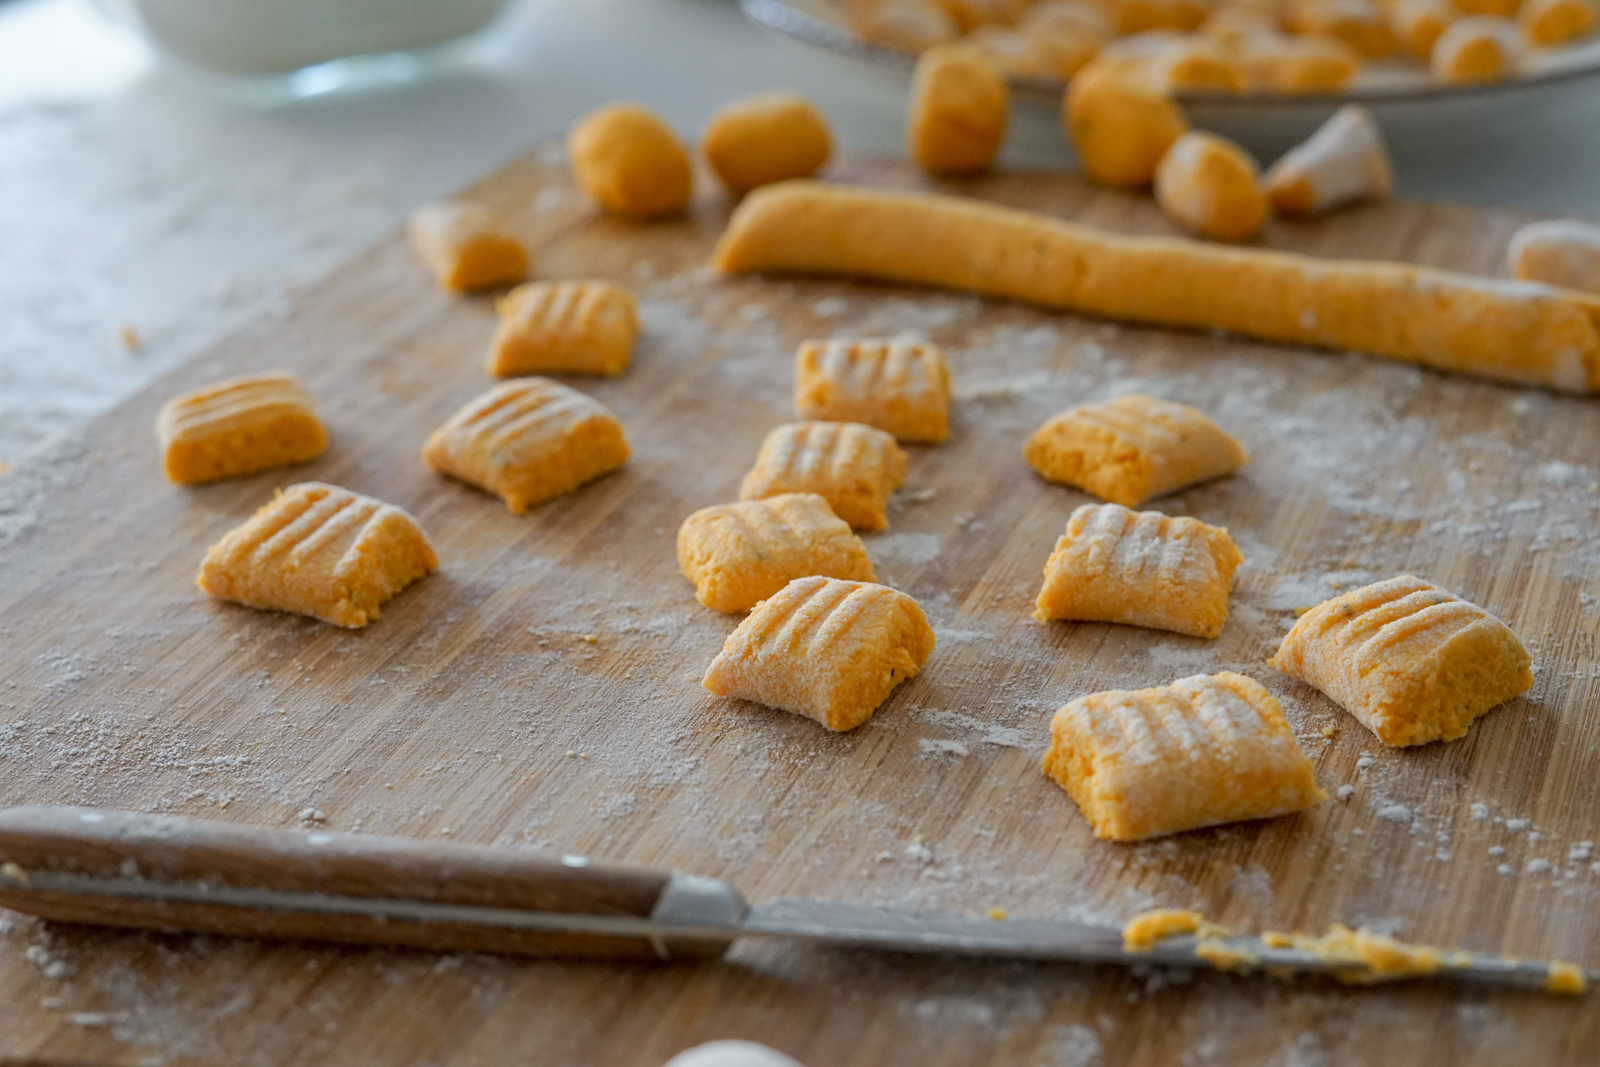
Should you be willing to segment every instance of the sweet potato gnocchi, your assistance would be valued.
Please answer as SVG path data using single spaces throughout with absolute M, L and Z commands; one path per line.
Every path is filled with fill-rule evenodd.
M 637 305 L 633 294 L 623 287 L 607 281 L 535 282 L 516 288 L 498 305 L 499 323 L 490 348 L 487 370 L 494 377 L 507 377 L 526 374 L 564 373 L 615 376 L 626 370 L 638 329 Z
M 1234 574 L 1243 559 L 1227 530 L 1187 517 L 1170 517 L 1154 512 L 1135 512 L 1116 504 L 1085 505 L 1075 510 L 1045 567 L 1044 582 L 1036 601 L 1035 618 L 1042 622 L 1054 619 L 1121 623 L 1213 639 L 1220 634 L 1228 616 L 1228 599 Z
M 251 606 L 308 615 L 345 628 L 361 628 L 378 617 L 381 605 L 439 565 L 434 549 L 415 519 L 405 510 L 336 486 L 315 482 L 292 485 L 208 550 L 198 576 L 198 586 L 212 596 Z
M 1003 141 L 1008 122 L 1009 90 L 1000 70 L 984 51 L 967 46 L 936 46 L 923 53 L 916 65 L 908 117 L 907 138 L 908 153 L 925 171 L 936 176 L 976 175 L 987 169 Z
M 1298 744 L 1277 700 L 1254 679 L 1228 672 L 1182 679 L 1165 687 L 1095 693 L 1070 702 L 1055 714 L 1051 728 L 1051 743 L 1041 765 L 1044 772 L 1068 792 L 1099 838 L 1127 842 L 1230 822 L 1280 816 L 1323 802 L 1327 796 L 1316 784 L 1312 764 Z
M 755 465 L 743 478 L 740 500 L 754 500 L 791 492 L 812 492 L 823 497 L 837 516 L 859 530 L 878 530 L 887 527 L 887 498 L 904 480 L 908 460 L 890 433 L 859 423 L 804 421 L 778 426 L 764 438 Z
M 757 605 L 727 640 L 705 675 L 703 686 L 714 694 L 750 700 L 806 716 L 835 731 L 847 731 L 866 721 L 900 683 L 917 675 L 930 657 L 936 638 L 916 600 L 882 585 L 816 576 L 794 580 L 773 596 Z
M 904 441 L 938 443 L 948 438 L 949 369 L 941 348 L 920 342 L 885 339 L 810 341 L 801 344 L 796 357 L 796 413 L 804 419 L 863 423 L 885 431 Z
M 313 412 L 313 397 L 297 377 L 284 371 L 225 380 L 172 398 L 162 407 L 156 424 L 167 478 L 180 484 L 197 485 L 310 461 L 325 450 L 328 439 L 324 427 Z
M 728 190 L 736 196 L 765 184 L 787 179 L 812 177 L 827 161 L 832 147 L 829 126 L 817 108 L 801 95 L 787 92 L 766 92 L 730 102 L 713 114 L 702 136 L 701 145 L 709 165 Z
M 601 107 L 583 116 L 570 131 L 567 142 L 569 161 L 576 184 L 606 211 L 629 218 L 647 220 L 680 213 L 687 207 L 692 189 L 692 171 L 688 151 L 667 123 L 654 112 L 637 104 L 621 102 Z
M 1317 688 L 1346 709 L 1388 745 L 1399 747 L 1462 737 L 1473 719 L 1532 687 L 1531 659 L 1518 638 L 1505 624 L 1486 611 L 1422 579 L 1404 574 L 1325 601 L 1298 619 L 1269 664 Z
M 584 394 L 548 379 L 527 378 L 501 383 L 463 406 L 430 436 L 421 455 L 430 468 L 500 496 L 511 511 L 524 514 L 538 504 L 567 493 L 623 465 L 631 454 L 620 423 L 606 407 Z
M 1289 151 L 1270 169 L 1265 182 L 1267 195 L 1277 213 L 1291 217 L 1319 214 L 1357 200 L 1387 198 L 1393 183 L 1393 171 L 1378 126 L 1366 109 L 1354 104 L 1341 108 L 1306 141 Z
M 1269 212 L 1268 197 L 1260 190 L 1257 164 L 1240 146 L 1224 138 L 1201 131 L 1189 131 L 1173 143 L 1156 168 L 1153 184 L 1157 202 L 1166 214 L 1181 225 L 1204 236 L 1225 241 L 1245 240 L 1258 234 Z
M 415 210 L 408 220 L 408 234 L 414 248 L 443 288 L 459 292 L 472 291 L 517 283 L 524 278 L 529 266 L 529 255 L 521 240 L 481 205 L 452 201 L 427 204 Z
M 836 516 L 823 498 L 813 493 L 787 493 L 767 498 L 709 507 L 691 514 L 680 527 L 677 538 L 677 556 L 681 572 L 695 584 L 697 598 L 706 608 L 729 613 L 746 612 L 796 579 L 815 575 L 875 583 L 876 575 L 862 543 L 846 522 Z
M 1128 394 L 1106 402 L 1067 409 L 1048 420 L 1030 437 L 1023 452 L 1028 463 L 1045 479 L 1077 487 L 1111 502 L 1130 507 L 1197 482 L 1230 474 L 1243 465 L 1247 457 L 1240 444 L 1194 407 L 1139 394 Z

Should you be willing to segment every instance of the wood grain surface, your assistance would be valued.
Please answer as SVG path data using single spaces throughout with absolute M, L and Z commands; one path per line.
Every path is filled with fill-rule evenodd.
M 538 277 L 610 277 L 639 291 L 644 330 L 631 370 L 618 380 L 567 379 L 618 412 L 635 451 L 625 469 L 527 516 L 423 468 L 417 452 L 430 429 L 489 384 L 482 369 L 493 303 L 439 294 L 397 236 L 354 262 L 0 482 L 0 804 L 78 804 L 566 851 L 732 879 L 753 901 L 789 894 L 1114 921 L 1151 904 L 1190 906 L 1251 931 L 1364 923 L 1410 938 L 1600 966 L 1599 800 L 1600 404 L 1339 355 L 1115 325 L 955 295 L 797 279 L 716 279 L 704 265 L 728 207 L 705 181 L 692 218 L 643 228 L 598 217 L 570 188 L 558 149 L 542 148 L 472 190 L 534 241 Z M 655 1067 L 688 1044 L 733 1035 L 769 1042 L 813 1067 L 1035 1065 L 1590 1064 L 1600 1046 L 1600 1002 L 1425 984 L 1386 988 L 886 956 L 745 943 L 718 964 L 659 968 L 274 944 L 52 927 L 7 914 L 0 932 L 0 1062 L 152 1064 L 517 1064 Z M 949 444 L 915 450 L 887 532 L 865 539 L 882 578 L 920 599 L 940 638 L 930 664 L 857 732 L 833 736 L 802 717 L 710 697 L 698 678 L 737 620 L 700 609 L 674 563 L 675 528 L 692 509 L 731 499 L 766 430 L 791 417 L 793 349 L 810 336 L 916 334 L 948 347 L 958 400 Z M 1029 614 L 1044 560 L 1082 494 L 1038 480 L 1019 458 L 1024 435 L 1059 407 L 1136 389 L 1196 404 L 1241 438 L 1253 457 L 1239 476 L 1157 500 L 1155 507 L 1228 526 L 1244 552 L 1229 624 L 1216 642 L 1106 625 L 1036 624 Z M 1074 696 L 1224 669 L 1245 670 L 1278 694 L 1334 801 L 1297 816 L 1126 846 L 1095 841 L 1065 794 L 1038 772 L 1052 710 Z M 1497 612 L 1526 640 L 1538 666 L 1535 687 L 1450 743 L 1390 751 L 1323 697 L 1264 666 L 1298 609 L 1355 584 L 1409 570 Z M 363 632 L 207 600 L 192 583 L 204 549 L 284 484 L 328 480 L 409 508 L 437 542 L 443 567 L 401 595 Z M 307 467 L 189 490 L 162 481 L 151 425 L 164 397 L 230 373 L 282 367 L 306 376 L 334 436 L 329 451 Z M 1496 275 L 1518 214 L 1399 203 L 1269 229 L 1265 243 L 1318 255 L 1385 257 Z M 951 189 L 1131 232 L 1169 232 L 1150 202 L 1058 175 L 1018 173 Z M 902 163 L 854 158 L 833 165 L 834 178 L 921 186 Z

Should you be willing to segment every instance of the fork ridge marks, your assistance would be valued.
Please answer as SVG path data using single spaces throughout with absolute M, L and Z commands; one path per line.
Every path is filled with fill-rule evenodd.
M 753 500 L 791 492 L 809 492 L 822 496 L 837 515 L 857 530 L 879 530 L 888 526 L 887 507 L 888 495 L 904 481 L 907 459 L 890 433 L 858 423 L 809 421 L 784 424 L 769 432 L 761 446 L 754 467 L 743 477 L 740 500 Z
M 629 457 L 629 447 L 619 421 L 604 405 L 580 392 L 545 378 L 524 378 L 496 385 L 458 410 L 430 436 L 422 451 L 424 461 L 433 469 L 499 495 L 513 512 L 525 513 L 538 504 L 571 491 L 621 466 Z
M 639 325 L 634 295 L 624 287 L 605 281 L 530 282 L 513 290 L 498 305 L 500 320 L 490 348 L 487 370 L 492 376 L 505 377 L 527 374 L 564 373 L 616 376 L 626 370 Z
M 1071 408 L 1051 417 L 1031 435 L 1023 450 L 1027 462 L 1045 479 L 1077 487 L 1103 499 L 1129 507 L 1194 483 L 1235 472 L 1248 458 L 1239 443 L 1198 410 L 1187 405 L 1139 394 L 1128 394 L 1109 401 Z
M 284 371 L 229 379 L 171 398 L 161 409 L 157 422 L 166 476 L 174 482 L 195 485 L 241 476 L 308 461 L 327 448 L 327 432 L 315 415 L 313 397 L 297 377 Z
M 733 613 L 748 611 L 759 602 L 779 592 L 793 579 L 815 575 L 872 582 L 877 578 L 860 540 L 818 494 L 795 493 L 701 509 L 688 517 L 678 531 L 677 551 L 680 570 L 696 584 L 698 601 L 710 609 Z
M 1130 841 L 1229 822 L 1283 815 L 1324 801 L 1327 795 L 1316 785 L 1313 766 L 1299 746 L 1277 700 L 1254 679 L 1226 672 L 1181 679 L 1167 686 L 1133 691 L 1109 691 L 1087 695 L 1060 708 L 1052 721 L 1050 746 L 1041 769 L 1069 793 L 1099 838 Z
M 796 354 L 796 411 L 801 418 L 863 423 L 887 431 L 900 440 L 936 443 L 948 438 L 949 370 L 942 350 L 934 345 L 895 339 L 809 341 L 802 344 Z
M 1228 599 L 1235 571 L 1244 559 L 1227 530 L 1187 517 L 1171 517 L 1155 512 L 1135 512 L 1116 504 L 1082 506 L 1075 510 L 1045 567 L 1043 584 L 1036 601 L 1035 618 L 1042 622 L 1053 619 L 1122 623 L 1213 639 L 1221 633 L 1228 616 Z
M 1473 719 L 1532 687 L 1531 658 L 1518 638 L 1504 623 L 1486 611 L 1421 578 L 1404 574 L 1327 600 L 1301 616 L 1269 663 L 1278 669 L 1323 691 L 1392 747 L 1463 737 Z
M 806 716 L 837 732 L 852 729 L 868 719 L 899 683 L 916 676 L 929 659 L 935 643 L 934 634 L 915 599 L 882 585 L 815 576 L 795 580 L 758 605 L 731 635 L 705 675 L 703 684 L 711 693 L 754 701 Z
M 312 482 L 293 485 L 210 548 L 200 570 L 197 583 L 207 594 L 252 606 L 309 615 L 343 627 L 360 628 L 378 617 L 380 606 L 404 588 L 439 565 L 432 545 L 413 517 L 399 507 L 332 485 Z

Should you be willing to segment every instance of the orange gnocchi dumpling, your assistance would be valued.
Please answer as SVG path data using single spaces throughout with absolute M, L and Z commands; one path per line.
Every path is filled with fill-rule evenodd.
M 529 374 L 567 373 L 618 376 L 627 368 L 639 325 L 635 297 L 627 288 L 605 281 L 530 283 L 513 290 L 498 304 L 499 324 L 491 344 L 487 370 L 495 378 Z
M 361 628 L 378 617 L 381 605 L 439 565 L 433 546 L 414 518 L 405 510 L 336 486 L 315 482 L 292 485 L 210 548 L 197 576 L 200 588 L 212 596 L 251 606 L 308 615 L 345 628 Z
M 866 425 L 848 422 L 805 421 L 778 426 L 763 440 L 755 465 L 743 478 L 740 500 L 754 500 L 792 492 L 811 492 L 823 497 L 836 515 L 858 530 L 879 530 L 888 526 L 887 503 L 889 495 L 904 481 L 908 460 L 890 433 Z
M 816 575 L 849 580 L 876 582 L 874 569 L 861 542 L 847 523 L 836 516 L 823 498 L 813 493 L 792 493 L 761 499 L 704 508 L 690 515 L 678 529 L 677 554 L 681 572 L 696 585 L 697 598 L 706 608 L 740 614 L 779 591 L 794 579 Z
M 934 345 L 908 341 L 880 340 L 805 341 L 796 355 L 796 411 L 801 418 L 863 423 L 883 430 L 904 441 L 936 443 L 948 438 L 949 370 L 942 350 Z
M 569 492 L 621 466 L 631 454 L 620 423 L 607 408 L 586 395 L 548 379 L 528 378 L 499 384 L 463 406 L 430 436 L 421 455 L 431 468 L 500 496 L 514 513 L 525 513 L 538 504 Z
M 1288 216 L 1302 216 L 1325 212 L 1356 200 L 1386 198 L 1393 184 L 1393 170 L 1378 126 L 1368 110 L 1353 103 L 1340 109 L 1307 140 L 1284 155 L 1268 172 L 1264 186 L 1276 212 Z
M 517 283 L 526 276 L 530 258 L 522 241 L 481 205 L 461 202 L 440 202 L 424 205 L 413 212 L 408 223 L 408 234 L 415 249 L 443 288 L 458 291 L 470 291 Z
M 901 682 L 918 675 L 935 646 L 935 635 L 915 599 L 882 585 L 815 576 L 793 580 L 775 595 L 759 603 L 731 635 L 705 675 L 703 686 L 716 695 L 745 699 L 804 715 L 835 731 L 851 730 L 867 720 Z
M 320 454 L 327 446 L 327 433 L 313 411 L 313 399 L 299 378 L 285 371 L 230 379 L 172 398 L 162 407 L 156 423 L 167 477 L 177 483 L 195 485 L 241 476 L 308 461 Z
M 1462 737 L 1473 719 L 1532 687 L 1531 658 L 1514 633 L 1495 616 L 1418 577 L 1403 575 L 1349 592 L 1316 606 L 1297 621 L 1270 662 L 1273 667 L 1322 691 L 1373 731 L 1386 744 L 1398 747 Z
M 1093 693 L 1061 707 L 1052 721 L 1050 746 L 1043 760 L 1042 771 L 1068 792 L 1099 838 L 1127 842 L 1235 821 L 1275 817 L 1323 802 L 1327 796 L 1316 784 L 1312 764 L 1299 746 L 1277 700 L 1260 683 L 1239 674 L 1226 672 L 1211 676 L 1196 675 L 1159 688 Z
M 1025 444 L 1025 460 L 1044 478 L 1079 488 L 1109 501 L 1129 507 L 1188 485 L 1235 472 L 1248 458 L 1239 443 L 1194 407 L 1140 394 L 1129 394 L 1102 403 L 1080 406 L 1061 412 L 1041 425 Z
M 1187 517 L 1170 517 L 1154 512 L 1135 512 L 1116 504 L 1079 506 L 1073 513 L 1044 570 L 1044 582 L 1036 602 L 1035 618 L 1042 622 L 1050 620 L 1103 621 L 1163 630 L 1212 639 L 1220 634 L 1228 616 L 1228 598 L 1235 570 L 1244 560 L 1227 530 Z

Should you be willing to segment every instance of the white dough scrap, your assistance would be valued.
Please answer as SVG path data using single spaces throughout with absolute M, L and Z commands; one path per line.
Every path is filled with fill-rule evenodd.
M 803 1067 L 799 1062 L 760 1043 L 741 1040 L 720 1040 L 703 1044 L 683 1051 L 668 1061 L 663 1067 Z
M 1269 171 L 1266 181 L 1268 195 L 1278 213 L 1291 216 L 1319 214 L 1358 200 L 1388 197 L 1393 185 L 1393 170 L 1379 127 L 1366 108 L 1352 104 L 1341 108 L 1306 141 L 1288 152 Z
M 1600 227 L 1572 220 L 1551 220 L 1529 224 L 1518 230 L 1511 240 L 1508 256 L 1511 273 L 1515 279 L 1540 282 L 1566 289 L 1600 294 Z

